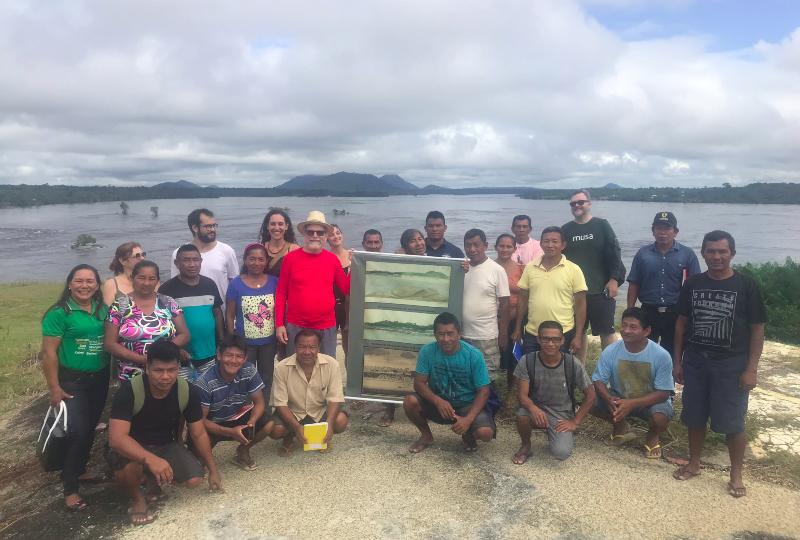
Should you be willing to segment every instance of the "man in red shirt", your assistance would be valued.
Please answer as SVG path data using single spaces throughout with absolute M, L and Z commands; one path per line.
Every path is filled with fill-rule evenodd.
M 294 338 L 303 328 L 318 331 L 322 336 L 319 352 L 334 357 L 336 356 L 336 332 L 334 284 L 347 296 L 350 289 L 350 278 L 344 271 L 340 262 L 336 255 L 323 249 L 324 242 L 333 229 L 326 221 L 323 213 L 319 211 L 311 211 L 306 220 L 297 225 L 297 229 L 304 237 L 304 247 L 285 255 L 276 291 L 275 315 L 277 340 L 286 345 L 287 355 L 294 354 Z

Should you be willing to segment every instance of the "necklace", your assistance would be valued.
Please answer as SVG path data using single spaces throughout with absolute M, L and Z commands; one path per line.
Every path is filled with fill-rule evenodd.
M 267 248 L 268 252 L 272 255 L 276 255 L 280 253 L 285 248 L 287 243 L 285 239 L 282 242 L 280 248 L 274 251 L 271 249 L 271 245 L 269 241 L 267 244 Z

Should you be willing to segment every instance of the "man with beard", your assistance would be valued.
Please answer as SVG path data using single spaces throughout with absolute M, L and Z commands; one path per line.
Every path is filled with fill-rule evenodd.
M 192 242 L 198 249 L 202 257 L 202 263 L 200 274 L 213 280 L 217 286 L 220 295 L 224 302 L 229 282 L 239 275 L 239 267 L 234 249 L 228 245 L 216 239 L 218 225 L 212 212 L 204 208 L 192 210 L 187 219 L 188 225 L 193 237 Z M 171 273 L 172 278 L 179 276 L 180 272 L 173 262 Z M 172 260 L 176 260 L 178 249 L 172 253 Z
M 304 237 L 304 248 L 289 252 L 285 257 L 277 287 L 275 309 L 276 335 L 279 341 L 285 345 L 288 356 L 295 353 L 295 337 L 303 328 L 317 331 L 321 335 L 320 353 L 336 358 L 336 329 L 334 284 L 347 296 L 350 289 L 350 278 L 344 271 L 340 262 L 336 255 L 323 249 L 324 243 L 333 229 L 326 221 L 323 213 L 319 211 L 311 211 L 306 220 L 298 224 L 297 229 Z

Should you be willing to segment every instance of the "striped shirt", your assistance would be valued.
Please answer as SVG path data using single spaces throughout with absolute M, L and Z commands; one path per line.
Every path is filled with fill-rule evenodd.
M 265 386 L 253 363 L 245 362 L 240 369 L 233 381 L 227 382 L 221 374 L 219 363 L 216 364 L 195 382 L 200 395 L 201 405 L 208 408 L 208 419 L 217 423 L 225 422 L 236 416 L 243 406 L 252 402 L 252 394 L 260 391 Z

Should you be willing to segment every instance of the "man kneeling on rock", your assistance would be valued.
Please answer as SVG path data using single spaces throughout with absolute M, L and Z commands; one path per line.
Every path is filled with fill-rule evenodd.
M 445 311 L 434 319 L 434 334 L 436 341 L 423 346 L 418 355 L 414 379 L 414 393 L 405 397 L 403 404 L 406 415 L 421 432 L 421 437 L 408 449 L 412 453 L 420 453 L 434 442 L 428 421 L 443 424 L 452 424 L 451 430 L 461 436 L 466 451 L 471 452 L 477 449 L 476 439 L 488 443 L 496 434 L 496 426 L 493 416 L 486 407 L 490 394 L 490 378 L 482 353 L 476 348 L 461 340 L 461 326 L 456 316 Z
M 595 400 L 595 392 L 589 377 L 580 361 L 571 354 L 560 351 L 565 340 L 562 324 L 555 321 L 543 321 L 538 327 L 537 338 L 540 350 L 529 353 L 519 361 L 513 375 L 519 381 L 519 396 L 520 406 L 517 413 L 517 429 L 521 439 L 521 446 L 512 459 L 513 463 L 523 465 L 531 455 L 531 435 L 534 428 L 545 429 L 548 437 L 550 452 L 559 460 L 566 460 L 574 449 L 574 432 L 588 414 Z M 576 414 L 575 388 L 580 388 L 584 394 L 584 400 Z
M 620 330 L 622 339 L 603 350 L 592 378 L 599 398 L 591 414 L 607 420 L 613 424 L 613 430 L 608 444 L 618 446 L 636 438 L 627 422 L 628 416 L 636 416 L 648 422 L 649 429 L 645 437 L 644 450 L 646 458 L 659 459 L 662 454 L 659 436 L 668 426 L 673 415 L 672 396 L 674 389 L 671 354 L 650 338 L 651 326 L 648 312 L 638 307 L 630 307 L 623 312 Z
M 340 367 L 335 358 L 319 352 L 322 339 L 321 333 L 310 329 L 301 329 L 294 338 L 295 353 L 279 362 L 275 369 L 273 385 L 273 400 L 276 411 L 272 418 L 275 424 L 270 433 L 270 437 L 274 439 L 283 438 L 283 444 L 280 450 L 282 456 L 287 457 L 293 450 L 293 441 L 295 437 L 302 443 L 306 442 L 304 435 L 304 425 L 322 422 L 328 422 L 328 429 L 323 441 L 330 448 L 330 442 L 334 434 L 340 434 L 347 429 L 349 420 L 348 413 L 342 409 L 344 398 Z
M 188 487 L 196 487 L 202 482 L 205 472 L 200 462 L 178 439 L 179 418 L 185 419 L 197 453 L 209 471 L 208 483 L 211 490 L 221 490 L 221 480 L 205 428 L 198 391 L 184 379 L 179 377 L 181 350 L 171 341 L 159 340 L 150 345 L 147 351 L 146 372 L 123 383 L 113 400 L 109 425 L 109 440 L 106 457 L 117 481 L 131 498 L 131 506 L 128 511 L 131 523 L 138 526 L 151 523 L 156 517 L 148 505 L 162 498 L 161 486 L 175 482 Z
M 239 443 L 233 463 L 243 470 L 251 471 L 257 468 L 249 452 L 251 447 L 268 436 L 274 424 L 267 413 L 262 389 L 264 384 L 255 366 L 246 360 L 247 345 L 242 337 L 233 335 L 226 338 L 219 344 L 218 359 L 216 365 L 204 373 L 195 383 L 199 391 L 205 425 L 212 447 L 221 441 L 235 441 Z

